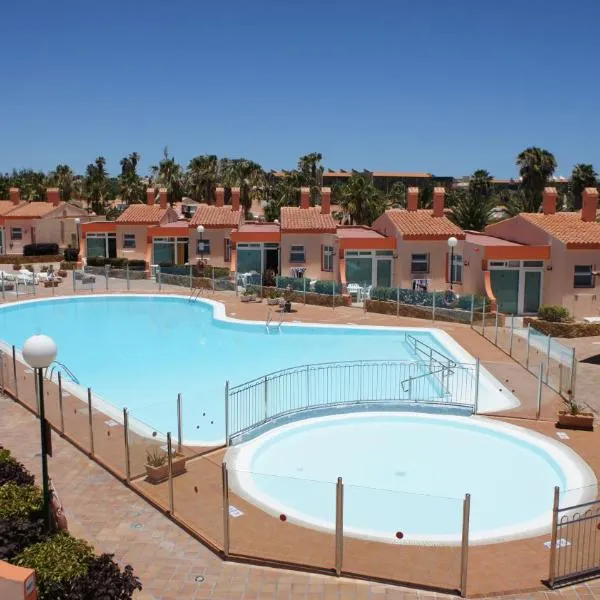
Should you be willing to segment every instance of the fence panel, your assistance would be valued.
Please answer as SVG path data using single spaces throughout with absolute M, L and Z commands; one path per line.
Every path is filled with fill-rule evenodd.
M 65 431 L 64 432 L 66 436 L 75 442 L 86 451 L 91 452 L 91 446 L 89 408 L 87 397 L 87 389 L 74 383 L 63 382 L 63 418 Z
M 97 395 L 92 393 L 92 427 L 94 443 L 94 455 L 123 478 L 126 474 L 125 430 L 123 424 L 123 412 Z
M 415 585 L 423 585 L 449 591 L 460 589 L 463 501 L 345 484 L 344 489 L 343 571 L 369 577 L 377 577 Z M 443 537 L 450 538 L 451 542 L 433 541 L 438 534 Z
M 248 556 L 323 569 L 335 569 L 336 484 L 328 482 L 248 472 L 229 468 L 229 512 L 230 552 L 235 555 Z
M 574 390 L 572 390 L 573 367 L 575 360 L 574 349 L 562 344 L 555 339 L 551 337 L 550 346 L 550 354 L 548 358 L 548 364 L 546 369 L 548 386 L 567 399 Z

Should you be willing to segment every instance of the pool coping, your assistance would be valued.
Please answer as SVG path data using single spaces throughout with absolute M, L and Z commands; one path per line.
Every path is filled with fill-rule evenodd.
M 0 305 L 0 310 L 22 305 L 42 302 L 90 300 L 100 298 L 171 298 L 203 303 L 213 307 L 213 319 L 231 324 L 248 325 L 255 327 L 265 327 L 261 321 L 234 318 L 227 315 L 225 304 L 218 301 L 200 297 L 190 299 L 189 295 L 177 294 L 166 295 L 157 293 L 109 293 L 86 296 L 55 296 L 43 298 L 33 298 Z M 288 328 L 296 327 L 305 328 L 328 328 L 340 330 L 403 331 L 423 332 L 432 335 L 444 348 L 448 348 L 452 358 L 461 363 L 475 364 L 476 359 L 471 355 L 447 332 L 437 328 L 427 327 L 408 327 L 293 322 L 284 322 L 281 327 Z M 479 396 L 492 394 L 498 397 L 501 392 L 501 397 L 508 405 L 497 406 L 486 410 L 478 409 L 480 414 L 494 413 L 515 408 L 521 404 L 517 397 L 502 385 L 499 380 L 484 367 L 480 365 L 480 391 Z M 106 399 L 92 391 L 92 408 L 96 408 L 118 423 L 123 425 L 123 409 L 116 406 Z M 166 441 L 166 435 L 141 421 L 137 417 L 130 415 L 130 429 L 140 435 Z M 86 387 L 64 380 L 62 384 L 65 390 L 87 404 L 87 394 Z M 181 443 L 186 446 L 219 447 L 225 443 L 225 438 L 215 441 L 184 439 Z M 20 352 L 17 348 L 16 354 L 19 361 L 28 367 Z M 0 350 L 12 347 L 0 340 Z
M 264 443 L 287 431 L 298 429 L 312 422 L 347 420 L 358 418 L 373 418 L 406 416 L 435 418 L 444 421 L 454 421 L 475 420 L 479 426 L 529 443 L 549 456 L 567 480 L 561 489 L 568 490 L 571 506 L 594 500 L 597 494 L 598 481 L 592 468 L 579 454 L 564 444 L 545 435 L 504 421 L 493 420 L 488 417 L 475 415 L 470 417 L 442 414 L 411 412 L 393 412 L 339 414 L 311 418 L 282 425 L 238 446 L 230 447 L 224 459 L 228 466 L 230 488 L 238 495 L 270 515 L 277 517 L 284 513 L 291 523 L 330 534 L 335 533 L 335 526 L 309 517 L 303 513 L 276 501 L 270 496 L 259 491 L 253 480 L 253 475 L 270 475 L 252 472 L 252 458 Z M 469 534 L 469 545 L 483 545 L 532 538 L 548 533 L 551 529 L 552 515 L 551 509 L 531 520 L 510 526 Z M 403 537 L 402 544 L 428 546 L 458 546 L 463 542 L 460 535 L 411 534 L 409 539 Z M 398 543 L 397 539 L 372 530 L 358 529 L 344 526 L 344 533 L 360 539 L 386 543 Z M 463 498 L 457 498 L 388 490 L 392 493 L 431 497 L 462 502 Z M 335 482 L 318 481 L 333 487 Z M 302 480 L 303 477 L 281 476 Z M 356 487 L 368 487 L 351 484 Z M 376 490 L 386 491 L 382 487 Z

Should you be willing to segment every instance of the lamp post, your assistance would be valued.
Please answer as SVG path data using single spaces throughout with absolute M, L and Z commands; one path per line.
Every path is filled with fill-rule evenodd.
M 203 239 L 203 234 L 205 230 L 204 226 L 202 225 L 198 225 L 196 229 L 198 234 L 199 234 L 199 239 L 198 246 L 200 253 L 200 258 L 202 262 L 203 260 L 203 254 L 204 250 Z
M 48 368 L 55 358 L 57 353 L 56 343 L 49 337 L 45 335 L 35 335 L 28 338 L 25 342 L 22 353 L 27 364 L 34 369 L 38 381 L 39 411 L 41 442 L 42 472 L 43 510 L 44 519 L 46 530 L 50 530 L 50 496 L 47 459 L 49 435 L 49 425 L 45 418 L 45 412 L 43 382 L 43 369 Z
M 74 221 L 76 225 L 76 229 L 77 247 L 78 256 L 79 258 L 80 248 L 80 226 L 81 220 L 78 216 Z
M 453 272 L 454 266 L 454 249 L 458 242 L 457 237 L 451 236 L 453 237 L 448 238 L 447 242 L 451 252 L 450 263 L 450 288 L 452 291 L 453 287 L 454 271 Z

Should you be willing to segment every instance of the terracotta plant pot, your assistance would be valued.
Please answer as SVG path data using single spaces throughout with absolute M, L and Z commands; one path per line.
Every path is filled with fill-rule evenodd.
M 146 464 L 146 468 L 147 478 L 150 483 L 156 484 L 164 481 L 168 479 L 168 463 L 157 467 Z M 186 471 L 186 465 L 187 457 L 181 456 L 175 456 L 172 461 L 172 473 L 173 477 L 182 474 Z
M 558 418 L 557 427 L 578 430 L 587 430 L 592 431 L 594 428 L 594 415 L 591 413 L 584 413 L 572 414 L 566 411 L 559 411 Z

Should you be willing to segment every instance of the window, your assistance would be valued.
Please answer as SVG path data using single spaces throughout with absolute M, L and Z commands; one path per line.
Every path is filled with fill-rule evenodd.
M 210 240 L 208 239 L 199 239 L 197 245 L 197 254 L 204 255 L 210 255 Z
M 411 273 L 429 273 L 429 254 L 425 253 L 426 254 L 411 254 Z
M 305 247 L 301 245 L 292 245 L 290 251 L 290 263 L 305 263 Z
M 542 268 L 544 263 L 543 262 L 543 261 L 530 260 L 526 260 L 522 262 L 522 266 L 528 268 Z
M 224 241 L 224 261 L 226 262 L 230 262 L 231 260 L 231 254 L 232 246 L 231 239 L 227 238 Z
M 135 249 L 136 247 L 136 238 L 135 234 L 124 234 L 123 239 L 123 249 Z
M 463 263 L 461 255 L 454 254 L 452 264 L 450 268 L 451 270 L 449 274 L 449 281 L 452 283 L 462 283 L 462 275 Z
M 574 267 L 574 288 L 590 288 L 594 287 L 594 276 L 592 272 L 592 265 L 580 265 Z
M 333 263 L 334 247 L 325 245 L 326 246 L 322 246 L 322 270 L 324 271 L 333 272 Z
M 22 228 L 18 228 L 14 227 L 15 228 L 11 228 L 11 239 L 16 241 L 17 240 L 22 240 Z

